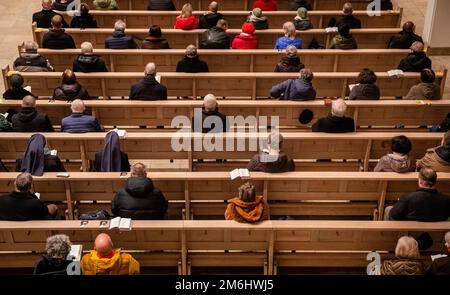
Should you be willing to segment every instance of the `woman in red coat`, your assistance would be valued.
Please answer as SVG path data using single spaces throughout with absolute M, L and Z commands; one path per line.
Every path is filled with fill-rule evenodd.
M 232 42 L 232 49 L 258 49 L 258 40 L 256 36 L 254 35 L 255 29 L 255 28 L 252 23 L 247 22 L 243 24 L 242 29 L 242 33 L 236 36 L 235 37 Z
M 264 11 L 276 11 L 277 9 L 277 5 L 276 0 L 256 0 L 253 5 L 253 8 L 259 8 Z
M 175 29 L 190 30 L 197 29 L 198 27 L 198 21 L 196 17 L 192 15 L 192 11 L 193 9 L 191 4 L 190 3 L 186 3 L 182 8 L 181 15 L 177 16 L 175 24 Z

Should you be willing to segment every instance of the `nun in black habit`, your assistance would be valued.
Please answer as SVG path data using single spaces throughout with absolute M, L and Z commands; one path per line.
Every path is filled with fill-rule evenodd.
M 114 131 L 109 131 L 106 136 L 104 143 L 103 150 L 96 153 L 94 163 L 94 167 L 95 171 L 100 172 L 130 172 L 130 165 L 127 154 L 121 151 L 120 146 L 120 140 L 118 134 Z

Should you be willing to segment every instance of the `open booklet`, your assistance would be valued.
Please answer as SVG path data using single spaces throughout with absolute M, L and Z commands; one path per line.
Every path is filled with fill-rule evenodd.
M 121 230 L 131 230 L 132 228 L 132 219 L 128 218 L 126 218 L 116 217 L 111 220 L 110 223 L 109 229 L 112 229 L 117 228 Z
M 239 177 L 243 178 L 244 177 L 250 177 L 250 173 L 248 169 L 235 169 L 230 172 L 231 181 Z
M 117 133 L 119 137 L 125 137 L 127 135 L 127 131 L 125 130 L 120 129 L 116 128 L 112 130 Z
M 67 260 L 71 260 L 80 261 L 82 256 L 82 252 L 83 246 L 81 245 L 71 245 L 71 249 L 68 255 L 67 256 Z
M 448 256 L 444 254 L 443 254 L 439 254 L 435 255 L 431 255 L 431 257 L 432 261 L 437 260 L 435 259 L 444 258 Z
M 386 73 L 390 76 L 388 77 L 399 77 L 404 75 L 404 72 L 402 70 L 398 69 L 393 69 L 395 70 L 391 70 Z

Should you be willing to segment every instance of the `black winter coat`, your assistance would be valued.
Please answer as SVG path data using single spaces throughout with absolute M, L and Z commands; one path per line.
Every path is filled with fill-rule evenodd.
M 411 53 L 405 58 L 401 61 L 398 67 L 398 69 L 399 69 L 405 72 L 421 72 L 423 69 L 428 68 L 432 69 L 432 61 L 426 56 L 425 52 L 420 52 L 418 53 Z
M 162 10 L 168 11 L 172 11 L 176 10 L 176 8 L 172 1 L 173 0 L 149 0 L 149 2 L 147 6 L 147 10 L 157 10 L 164 11 Z
M 35 97 L 32 93 L 25 89 L 21 87 L 12 89 L 14 88 L 9 89 L 4 92 L 3 97 L 4 99 L 21 100 L 26 96 L 30 95 L 34 97 Z
M 409 33 L 402 31 L 392 37 L 389 43 L 388 48 L 393 49 L 409 49 L 414 42 L 418 41 L 423 43 L 423 38 L 413 33 Z
M 13 132 L 54 132 L 54 130 L 51 122 L 47 115 L 43 113 L 38 113 L 35 108 L 22 108 L 21 112 L 15 114 L 12 118 Z
M 362 27 L 361 25 L 361 21 L 352 15 L 344 15 L 342 16 L 336 20 L 336 22 L 334 25 L 334 27 L 339 27 L 345 24 L 349 26 L 350 29 L 358 29 Z
M 202 15 L 199 20 L 199 28 L 202 29 L 209 29 L 215 26 L 219 20 L 224 18 L 222 14 L 220 13 L 210 13 L 208 14 Z
M 209 72 L 209 69 L 207 63 L 202 60 L 200 60 L 198 56 L 193 58 L 185 57 L 177 63 L 176 72 L 196 73 L 203 72 Z
M 219 132 L 225 132 L 229 131 L 230 126 L 225 115 L 221 113 L 217 110 L 213 111 L 210 111 L 202 110 L 202 115 L 201 126 L 197 126 L 196 123 L 195 118 L 196 117 L 192 118 L 193 125 L 192 123 L 192 128 L 194 132 L 198 132 L 207 133 L 211 132 L 216 127 L 215 123 L 211 124 L 211 128 L 206 127 L 202 127 L 205 120 L 209 117 L 213 117 L 214 116 L 220 119 L 223 129 Z
M 98 28 L 98 26 L 97 22 L 93 17 L 92 15 L 88 14 L 89 15 L 81 16 L 75 16 L 72 20 L 70 26 L 72 28 Z
M 143 79 L 139 83 L 132 85 L 130 92 L 129 99 L 132 100 L 167 100 L 167 88 L 161 84 L 156 81 L 155 77 L 148 76 Z
M 0 220 L 18 221 L 37 220 L 42 220 L 51 219 L 48 210 L 47 206 L 33 194 L 28 192 L 12 192 L 8 194 L 0 197 Z
M 57 30 L 50 29 L 43 37 L 43 42 L 42 40 L 43 48 L 54 49 L 75 49 L 76 47 L 73 39 L 69 34 L 65 33 L 65 29 Z
M 53 99 L 57 100 L 61 100 L 72 101 L 76 99 L 89 99 L 90 97 L 86 89 L 79 84 L 80 83 L 76 83 L 74 84 L 62 84 L 62 85 L 55 88 L 53 95 Z
M 32 22 L 36 22 L 38 28 L 43 28 L 47 29 L 52 27 L 51 23 L 51 19 L 56 15 L 61 15 L 51 10 L 42 9 L 41 11 L 34 13 L 32 18 Z M 62 17 L 63 27 L 64 28 L 65 28 L 69 27 L 66 21 Z
M 67 275 L 67 269 L 68 265 L 73 261 L 69 260 L 66 260 L 50 258 L 48 256 L 44 255 L 43 255 L 42 259 L 38 261 L 35 265 L 34 271 L 33 274 L 36 275 Z
M 355 132 L 355 124 L 353 118 L 345 117 L 338 117 L 330 115 L 319 119 L 312 127 L 312 131 L 315 132 L 336 133 L 340 133 Z
M 229 35 L 221 28 L 217 27 L 212 27 L 212 28 L 204 32 L 202 36 L 201 47 L 201 48 L 208 49 L 229 49 L 231 40 Z
M 284 56 L 276 66 L 275 68 L 275 72 L 298 72 L 305 67 L 303 63 L 301 63 L 300 58 L 297 56 L 292 57 Z
M 380 90 L 378 86 L 374 84 L 360 84 L 355 86 L 354 86 L 352 90 L 350 91 L 349 98 L 351 100 L 379 100 L 380 98 Z
M 291 1 L 288 5 L 288 10 L 292 11 L 296 11 L 300 8 L 303 7 L 307 9 L 308 11 L 312 10 L 312 7 L 308 0 L 293 0 L 295 1 Z
M 108 70 L 103 60 L 100 56 L 92 54 L 81 54 L 74 60 L 73 65 L 73 71 L 76 72 L 90 73 L 91 72 L 108 72 Z

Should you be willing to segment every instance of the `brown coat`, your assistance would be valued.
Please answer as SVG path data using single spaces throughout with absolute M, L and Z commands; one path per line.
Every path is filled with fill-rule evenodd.
M 253 223 L 271 219 L 270 218 L 269 208 L 267 203 L 262 196 L 257 196 L 254 202 L 245 202 L 238 198 L 234 198 L 228 201 L 227 208 L 225 212 L 225 220 L 234 220 L 238 222 L 245 223 Z
M 280 152 L 276 160 L 271 158 L 273 156 L 268 156 L 267 152 L 263 152 L 263 153 L 255 155 L 251 160 L 247 166 L 248 171 L 257 171 L 269 173 L 282 173 L 291 171 L 295 171 L 295 165 L 294 161 L 287 156 L 284 152 Z
M 437 172 L 450 172 L 450 163 L 441 158 L 436 152 L 436 148 L 431 148 L 433 149 L 428 149 L 424 157 L 416 162 L 416 165 L 418 170 L 422 168 L 428 167 L 432 168 Z
M 381 275 L 424 275 L 425 271 L 423 263 L 419 260 L 405 259 L 395 259 L 391 260 L 385 260 L 381 266 Z
M 405 99 L 418 100 L 437 100 L 441 99 L 441 93 L 440 88 L 437 84 L 431 83 L 419 83 L 419 84 L 412 87 L 405 98 Z

